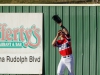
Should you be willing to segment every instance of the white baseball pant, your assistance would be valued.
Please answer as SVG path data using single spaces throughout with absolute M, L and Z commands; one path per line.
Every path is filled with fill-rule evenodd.
M 65 57 L 67 58 L 61 57 L 61 59 L 58 66 L 57 71 L 57 75 L 64 75 L 64 71 L 67 66 L 68 72 L 69 75 L 74 75 L 73 68 L 74 64 L 73 66 L 74 62 L 73 64 L 73 55 L 72 54 L 68 56 Z

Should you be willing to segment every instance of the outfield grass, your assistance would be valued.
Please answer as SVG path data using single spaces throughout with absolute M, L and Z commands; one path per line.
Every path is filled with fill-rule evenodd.
M 92 0 L 89 0 L 88 2 L 85 0 L 0 0 L 0 4 L 38 4 L 36 3 L 41 4 L 46 4 L 44 3 L 48 4 L 52 4 L 50 3 L 55 4 L 61 4 L 72 3 L 77 4 L 75 3 L 80 3 L 84 4 L 85 3 L 86 4 L 87 3 L 91 4 L 89 3 L 95 3 L 90 1 Z

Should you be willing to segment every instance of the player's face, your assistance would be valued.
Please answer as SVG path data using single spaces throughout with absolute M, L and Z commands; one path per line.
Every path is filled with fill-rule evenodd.
M 61 38 L 65 37 L 65 33 L 63 32 L 61 32 L 60 35 Z

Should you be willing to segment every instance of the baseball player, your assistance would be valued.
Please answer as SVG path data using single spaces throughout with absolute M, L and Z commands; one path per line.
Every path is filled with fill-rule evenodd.
M 54 15 L 53 18 L 59 25 L 62 29 L 63 30 L 59 30 L 56 36 L 52 42 L 52 44 L 54 47 L 58 47 L 59 48 L 59 52 L 61 56 L 61 60 L 60 60 L 57 70 L 57 75 L 64 75 L 63 72 L 64 74 L 64 69 L 67 68 L 68 68 L 68 74 L 70 75 L 74 75 L 73 70 L 73 58 L 71 44 L 71 40 L 70 35 L 67 29 L 62 25 L 61 20 L 58 15 Z M 57 39 L 60 38 L 59 40 Z

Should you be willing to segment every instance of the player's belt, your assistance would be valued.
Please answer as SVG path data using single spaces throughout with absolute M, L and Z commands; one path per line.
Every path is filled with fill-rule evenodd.
M 67 56 L 63 56 L 63 58 L 69 57 L 69 55 Z
M 63 56 L 63 58 L 70 57 L 71 53 L 70 55 Z

